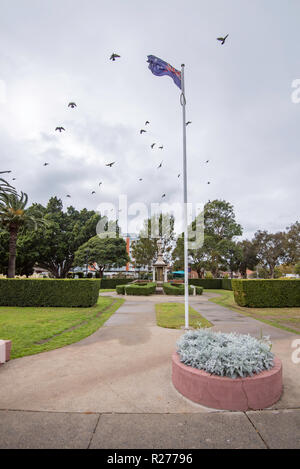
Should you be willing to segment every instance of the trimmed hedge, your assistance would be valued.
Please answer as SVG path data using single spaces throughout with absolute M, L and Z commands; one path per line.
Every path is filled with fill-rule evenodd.
M 184 284 L 178 284 L 178 286 L 171 285 L 170 283 L 164 283 L 163 286 L 164 293 L 167 295 L 171 295 L 182 296 L 185 294 Z M 190 286 L 189 288 L 189 295 L 191 295 L 193 294 L 193 290 Z
M 0 279 L 0 306 L 18 306 L 23 307 L 27 306 L 46 307 L 89 307 L 94 305 L 97 301 L 99 296 L 100 280 L 78 279 L 18 279 Z
M 125 285 L 118 285 L 117 284 L 116 289 L 117 294 L 124 295 L 125 293 Z
M 127 278 L 109 279 L 103 279 L 102 277 L 101 282 L 101 289 L 114 289 L 118 286 L 116 285 L 124 285 L 129 283 L 133 281 L 133 279 Z
M 149 282 L 148 284 L 142 285 L 135 284 L 127 285 L 124 286 L 124 292 L 125 294 L 125 290 L 127 295 L 141 296 L 148 296 L 155 293 L 156 287 L 156 283 Z
M 232 279 L 228 278 L 224 278 L 222 279 L 221 280 L 221 288 L 225 290 L 232 290 Z
M 205 289 L 222 289 L 222 280 L 225 280 L 223 279 L 201 279 L 197 278 L 199 279 L 189 279 L 189 284 L 191 284 L 197 286 L 201 286 Z
M 248 280 L 241 280 L 233 279 L 232 284 L 235 301 L 239 306 L 264 308 L 265 307 L 300 307 L 300 279 L 280 279 L 264 280 L 260 279 Z

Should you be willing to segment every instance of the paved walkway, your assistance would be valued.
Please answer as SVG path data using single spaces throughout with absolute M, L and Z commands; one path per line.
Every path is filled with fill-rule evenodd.
M 208 301 L 211 294 L 205 294 L 200 297 L 191 297 L 192 306 L 204 316 L 215 324 L 214 329 L 226 331 L 234 330 L 259 336 L 263 333 L 271 336 L 274 351 L 284 362 L 284 393 L 281 400 L 270 411 L 242 413 L 218 412 L 192 403 L 179 394 L 173 387 L 171 381 L 171 354 L 182 331 L 158 328 L 155 321 L 155 302 L 181 302 L 182 298 L 161 296 L 145 297 L 128 297 L 120 309 L 94 334 L 78 343 L 48 352 L 13 360 L 0 368 L 0 447 L 20 446 L 30 447 L 34 442 L 42 447 L 56 445 L 58 435 L 62 435 L 61 445 L 65 447 L 134 447 L 188 447 L 239 447 L 243 444 L 258 447 L 277 445 L 282 431 L 275 437 L 272 430 L 275 421 L 280 418 L 280 429 L 288 420 L 290 428 L 299 428 L 282 445 L 300 443 L 299 429 L 300 388 L 299 365 L 291 363 L 292 340 L 299 337 L 231 311 Z M 191 428 L 196 428 L 201 438 L 194 441 Z M 47 428 L 58 428 L 49 434 Z

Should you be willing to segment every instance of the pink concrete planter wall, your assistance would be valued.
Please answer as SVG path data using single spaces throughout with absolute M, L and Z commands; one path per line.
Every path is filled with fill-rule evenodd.
M 204 371 L 193 368 L 180 362 L 179 355 L 175 352 L 172 358 L 172 380 L 175 387 L 179 392 L 192 401 L 210 408 L 237 411 L 258 410 L 268 408 L 277 402 L 281 396 L 283 388 L 282 379 L 282 363 L 276 356 L 274 360 L 274 367 L 270 370 L 264 371 L 251 377 L 234 379 L 212 375 Z
M 11 341 L 7 340 L 4 341 L 5 345 L 5 362 L 9 361 L 10 359 L 11 348 L 12 344 Z M 0 359 L 0 367 L 2 363 L 3 364 Z

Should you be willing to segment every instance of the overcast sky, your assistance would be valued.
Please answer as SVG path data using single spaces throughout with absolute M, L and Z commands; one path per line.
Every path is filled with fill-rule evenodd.
M 225 199 L 234 205 L 237 221 L 244 227 L 244 237 L 251 237 L 258 228 L 278 232 L 299 219 L 299 186 L 300 104 L 292 103 L 293 81 L 300 78 L 299 37 L 300 2 L 296 0 L 150 0 L 110 0 L 0 0 L 0 171 L 13 170 L 8 179 L 16 178 L 15 187 L 28 193 L 31 201 L 45 204 L 53 194 L 61 197 L 65 206 L 72 204 L 77 208 L 96 209 L 102 201 L 117 204 L 120 193 L 128 196 L 128 203 L 159 203 L 164 192 L 168 203 L 182 202 L 182 161 L 182 116 L 180 102 L 180 91 L 169 77 L 155 77 L 148 68 L 147 55 L 156 55 L 178 69 L 185 62 L 187 118 L 193 122 L 187 128 L 188 174 L 188 199 L 195 204 L 215 199 Z M 227 34 L 228 38 L 223 47 L 215 38 Z M 122 57 L 114 62 L 108 60 L 113 51 Z M 60 124 L 67 130 L 60 134 L 54 130 Z M 69 101 L 76 101 L 77 109 L 68 108 Z M 104 165 L 111 161 L 117 161 L 111 169 Z M 140 128 L 145 128 L 148 132 L 140 136 Z M 156 168 L 163 159 L 162 169 Z M 151 125 L 143 126 L 147 119 Z

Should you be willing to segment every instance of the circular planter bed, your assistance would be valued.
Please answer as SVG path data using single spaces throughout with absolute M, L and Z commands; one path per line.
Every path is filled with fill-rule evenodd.
M 238 411 L 257 410 L 264 409 L 271 406 L 278 401 L 282 393 L 282 363 L 276 356 L 274 359 L 274 366 L 268 370 L 262 371 L 256 375 L 233 379 L 228 377 L 222 377 L 210 374 L 202 370 L 188 366 L 181 362 L 178 353 L 174 352 L 172 359 L 172 380 L 175 387 L 180 393 L 192 401 L 205 406 L 216 409 Z

